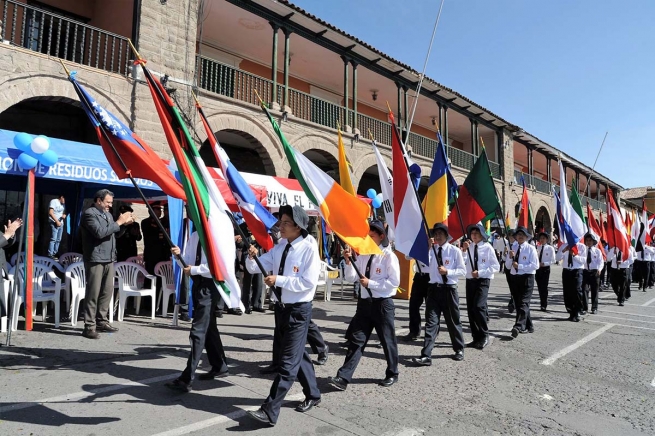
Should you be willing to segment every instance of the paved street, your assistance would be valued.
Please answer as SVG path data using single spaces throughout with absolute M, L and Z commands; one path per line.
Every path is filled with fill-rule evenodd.
M 337 287 L 330 302 L 316 301 L 313 316 L 331 347 L 330 359 L 325 367 L 316 367 L 323 398 L 321 405 L 303 416 L 291 407 L 304 396 L 296 383 L 275 428 L 266 428 L 245 416 L 245 411 L 256 408 L 267 395 L 273 376 L 260 376 L 257 369 L 271 358 L 273 313 L 237 316 L 227 315 L 218 322 L 231 366 L 231 376 L 211 382 L 196 381 L 192 394 L 174 394 L 162 385 L 183 370 L 188 350 L 188 322 L 172 328 L 169 320 L 128 316 L 117 334 L 103 334 L 99 341 L 83 339 L 80 323 L 76 329 L 64 324 L 58 331 L 37 321 L 34 332 L 16 332 L 12 348 L 0 347 L 0 435 L 209 435 L 243 432 L 272 435 L 598 435 L 655 435 L 655 291 L 640 292 L 633 283 L 633 296 L 624 307 L 617 306 L 612 292 L 603 291 L 599 314 L 586 316 L 579 324 L 568 322 L 562 303 L 559 267 L 555 267 L 551 276 L 551 302 L 549 314 L 533 310 L 536 332 L 509 339 L 514 316 L 506 313 L 508 293 L 504 275 L 496 276 L 490 296 L 492 343 L 485 351 L 466 350 L 464 362 L 450 360 L 452 351 L 446 330 L 439 336 L 432 367 L 413 368 L 409 359 L 419 355 L 421 342 L 399 344 L 401 364 L 399 384 L 387 389 L 375 383 L 384 376 L 385 362 L 381 348 L 370 346 L 346 392 L 335 392 L 327 383 L 327 377 L 335 374 L 345 355 L 338 347 L 356 305 L 348 297 L 342 301 Z M 407 333 L 408 302 L 397 300 L 396 325 L 399 336 Z M 465 298 L 460 298 L 466 340 L 470 340 Z M 533 308 L 539 306 L 536 288 Z

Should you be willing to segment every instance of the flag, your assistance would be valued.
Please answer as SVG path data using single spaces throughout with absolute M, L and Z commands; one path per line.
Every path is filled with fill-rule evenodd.
M 389 171 L 389 170 L 376 145 L 375 141 L 373 141 L 372 145 L 376 158 L 379 178 L 383 200 L 382 206 L 385 216 L 386 222 L 388 226 L 387 236 L 389 240 L 395 243 L 395 224 L 394 213 L 393 190 L 393 178 Z
M 500 204 L 497 197 L 493 180 L 485 148 L 483 147 L 480 155 L 464 182 L 459 188 L 458 197 L 454 206 L 459 208 L 459 214 L 455 210 L 449 215 L 448 222 L 449 232 L 453 239 L 457 239 L 465 234 L 466 230 L 466 226 L 477 223 L 487 217 L 492 217 L 500 208 Z M 463 221 L 460 224 L 459 215 L 460 213 Z
M 567 242 L 572 251 L 577 255 L 577 250 L 574 245 L 581 240 L 586 232 L 585 225 L 582 219 L 573 208 L 570 202 L 567 194 L 566 179 L 566 175 L 564 167 L 561 160 L 559 161 L 560 173 L 560 201 L 562 218 L 561 219 L 561 223 L 565 223 L 571 229 L 564 228 L 564 233 L 566 233 Z
M 256 198 L 252 190 L 231 162 L 227 154 L 218 142 L 199 103 L 195 103 L 205 129 L 211 146 L 217 161 L 247 225 L 258 244 L 265 250 L 270 251 L 274 246 L 273 241 L 269 233 L 270 229 L 276 224 L 277 220 Z
M 511 223 L 509 215 L 509 212 L 506 212 L 505 221 L 505 227 L 506 233 L 509 233 L 511 231 L 512 227 L 511 228 Z
M 579 236 L 574 230 L 567 219 L 567 215 L 565 211 L 565 207 L 569 207 L 571 206 L 565 206 L 565 202 L 568 203 L 568 198 L 566 198 L 566 190 L 559 192 L 564 192 L 564 195 L 560 197 L 553 187 L 553 193 L 556 199 L 558 222 L 559 220 L 560 239 L 562 243 L 566 243 L 574 255 L 578 255 L 578 251 L 577 244 L 584 235 Z M 569 210 L 568 216 L 577 215 Z M 563 197 L 566 200 L 562 200 Z
M 350 194 L 355 197 L 357 197 L 357 193 L 352 183 L 351 176 L 350 163 L 346 156 L 345 149 L 342 136 L 340 130 L 338 130 L 338 139 L 339 161 L 339 174 L 340 184 L 343 189 Z
M 132 177 L 148 180 L 158 185 L 165 194 L 180 199 L 185 199 L 185 191 L 169 170 L 163 160 L 140 138 L 111 113 L 101 106 L 76 80 L 76 72 L 71 72 L 69 78 L 82 104 L 83 109 L 93 125 L 104 153 L 111 167 L 120 180 L 128 177 L 128 172 Z
M 583 228 L 586 233 L 588 226 L 584 214 L 580 198 L 578 194 L 578 188 L 574 179 L 572 182 L 572 190 L 570 198 L 570 203 L 572 207 L 574 212 L 579 216 L 583 224 Z
M 591 207 L 589 203 L 587 203 L 587 221 L 589 232 L 594 234 L 598 239 L 600 241 L 602 237 L 602 232 L 600 226 L 598 222 L 595 218 Z M 606 254 L 602 243 L 599 243 L 597 246 L 600 250 L 604 258 L 606 258 Z
M 192 220 L 207 259 L 209 270 L 223 299 L 230 308 L 241 308 L 240 288 L 235 273 L 236 248 L 233 236 L 234 232 L 227 205 L 194 144 L 178 109 L 158 79 L 153 76 L 145 66 L 145 61 L 141 60 L 137 61 L 141 66 L 170 148 L 174 157 L 186 195 L 188 214 Z
M 431 171 L 427 192 L 422 203 L 427 224 L 431 228 L 437 223 L 443 223 L 448 220 L 449 204 L 454 201 L 458 186 L 450 170 L 446 153 L 445 148 L 442 142 L 440 133 L 437 133 L 438 137 L 438 143 Z
M 636 247 L 637 242 L 639 239 L 640 234 L 641 226 L 639 215 L 638 216 L 633 209 L 630 214 L 630 231 L 629 236 L 632 247 Z
M 287 141 L 279 126 L 262 102 L 262 108 L 266 114 L 282 144 L 286 156 L 293 172 L 308 198 L 318 207 L 321 215 L 333 232 L 360 254 L 379 254 L 380 250 L 376 243 L 369 236 L 368 218 L 370 209 L 368 205 L 346 191 L 329 176 L 300 152 L 294 149 Z
M 393 182 L 394 219 L 395 237 L 395 248 L 399 251 L 412 258 L 427 264 L 429 263 L 429 249 L 428 236 L 418 198 L 406 159 L 406 153 L 397 129 L 393 115 L 390 111 L 389 116 L 391 121 L 392 137 L 392 160 L 394 181 Z
M 523 187 L 522 197 L 520 204 L 518 220 L 518 226 L 522 226 L 529 229 L 529 217 L 530 213 L 529 204 L 528 192 L 526 186 L 525 180 L 523 176 L 521 176 L 521 180 Z
M 651 243 L 650 229 L 648 215 L 648 211 L 646 206 L 645 199 L 642 199 L 642 214 L 638 237 L 637 236 L 636 249 L 638 251 L 644 251 L 644 247 Z
M 561 209 L 561 205 L 560 200 L 558 195 L 555 195 L 555 191 L 553 190 L 554 195 L 553 198 L 556 214 L 556 219 L 554 220 L 554 224 L 557 231 L 558 236 L 559 236 L 557 244 L 557 250 L 564 244 L 566 240 L 566 236 L 562 233 L 562 227 L 560 226 L 560 222 L 562 218 Z
M 630 245 L 628 238 L 624 221 L 618 208 L 615 203 L 611 190 L 608 188 L 606 196 L 607 198 L 607 220 L 608 226 L 607 230 L 608 242 L 610 248 L 616 248 L 622 252 L 622 260 L 624 261 L 629 258 L 629 249 Z

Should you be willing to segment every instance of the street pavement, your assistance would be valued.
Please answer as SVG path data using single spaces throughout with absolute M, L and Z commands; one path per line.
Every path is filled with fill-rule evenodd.
M 304 415 L 292 409 L 304 396 L 296 382 L 275 428 L 266 427 L 246 416 L 246 411 L 256 409 L 267 395 L 274 376 L 261 376 L 257 370 L 271 359 L 273 312 L 239 316 L 227 315 L 218 320 L 232 375 L 215 381 L 195 381 L 192 393 L 177 394 L 162 385 L 178 376 L 185 365 L 189 347 L 187 321 L 173 328 L 169 319 L 129 315 L 118 325 L 120 331 L 95 341 L 81 337 L 81 322 L 76 329 L 65 323 L 58 330 L 36 317 L 35 332 L 14 332 L 11 347 L 0 346 L 0 435 L 209 435 L 247 432 L 257 435 L 506 435 L 655 435 L 655 290 L 641 292 L 633 283 L 631 300 L 620 308 L 611 291 L 602 292 L 599 314 L 586 316 L 580 323 L 569 322 L 563 306 L 560 267 L 554 267 L 551 276 L 551 295 L 548 313 L 540 312 L 536 288 L 532 305 L 536 331 L 511 340 L 510 331 L 515 317 L 506 312 L 509 295 L 504 275 L 496 275 L 489 297 L 492 343 L 483 351 L 466 349 L 464 362 L 451 361 L 452 350 L 444 322 L 431 367 L 414 368 L 410 358 L 419 356 L 422 342 L 399 342 L 400 381 L 389 389 L 376 385 L 384 376 L 386 364 L 375 334 L 346 392 L 337 392 L 328 385 L 327 377 L 335 375 L 346 354 L 338 347 L 356 306 L 349 286 L 342 300 L 337 286 L 330 302 L 323 302 L 320 288 L 312 315 L 330 346 L 329 362 L 315 370 L 323 396 L 321 404 Z M 408 302 L 396 299 L 396 326 L 399 337 L 407 333 Z M 462 282 L 459 290 L 466 341 L 471 341 Z

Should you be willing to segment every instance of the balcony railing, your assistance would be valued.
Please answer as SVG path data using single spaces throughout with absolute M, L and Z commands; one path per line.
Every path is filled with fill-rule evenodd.
M 197 56 L 198 85 L 205 90 L 253 104 L 259 104 L 254 92 L 256 89 L 264 101 L 271 102 L 272 80 L 255 75 L 206 57 Z M 337 128 L 337 122 L 342 126 L 352 123 L 354 113 L 340 105 L 291 88 L 288 91 L 288 105 L 294 117 L 332 128 Z M 392 132 L 390 123 L 357 113 L 357 125 L 363 137 L 369 138 L 369 131 L 379 143 L 390 145 Z M 414 154 L 433 160 L 437 145 L 437 140 L 410 132 L 408 143 L 412 148 Z M 476 159 L 474 155 L 453 147 L 447 147 L 447 153 L 452 165 L 467 170 L 471 169 Z M 497 162 L 490 162 L 492 176 L 501 179 L 500 166 Z M 276 102 L 281 105 L 283 101 L 284 86 L 278 83 Z
M 0 9 L 2 21 L 0 40 L 31 50 L 72 62 L 89 66 L 124 75 L 128 75 L 130 50 L 127 38 L 103 30 L 41 9 L 11 0 L 0 0 Z
M 539 192 L 550 195 L 553 187 L 559 195 L 560 190 L 559 185 L 550 183 L 541 179 L 514 169 L 514 177 L 517 184 L 521 184 L 521 177 L 523 176 L 528 187 L 532 185 Z M 589 203 L 593 209 L 600 210 L 606 210 L 606 203 L 581 195 L 580 196 L 581 203 L 584 208 Z M 571 191 L 567 189 L 567 194 L 570 198 Z

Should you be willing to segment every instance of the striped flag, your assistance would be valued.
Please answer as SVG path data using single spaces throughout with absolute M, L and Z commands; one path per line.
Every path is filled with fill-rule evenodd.
M 339 174 L 340 184 L 342 188 L 356 198 L 357 193 L 352 183 L 351 174 L 350 163 L 347 158 L 343 141 L 342 135 L 340 130 L 338 130 L 338 139 L 339 161 Z
M 193 222 L 206 257 L 211 274 L 223 299 L 230 308 L 242 308 L 240 294 L 241 290 L 236 277 L 234 268 L 236 256 L 236 248 L 233 236 L 234 232 L 231 219 L 227 216 L 228 208 L 194 144 L 178 109 L 158 79 L 154 77 L 146 67 L 144 60 L 138 60 L 153 98 L 166 138 L 175 160 L 186 195 L 188 213 Z
M 600 226 L 598 222 L 595 218 L 591 207 L 589 203 L 587 203 L 587 221 L 589 232 L 597 236 L 598 240 L 600 241 L 602 237 L 602 232 Z M 606 259 L 606 254 L 602 243 L 599 243 L 597 246 L 600 250 L 604 258 Z
M 637 238 L 636 249 L 638 251 L 643 251 L 645 246 L 649 245 L 651 242 L 650 229 L 648 215 L 648 211 L 646 206 L 645 199 L 642 199 L 642 211 L 641 224 L 639 229 L 639 233 Z
M 438 144 L 431 170 L 428 189 L 422 203 L 428 227 L 432 227 L 437 223 L 443 223 L 448 220 L 449 206 L 455 199 L 458 186 L 450 170 L 445 148 L 442 141 L 441 135 L 438 131 Z
M 611 248 L 616 248 L 623 253 L 622 261 L 626 261 L 630 257 L 629 249 L 630 245 L 624 221 L 620 211 L 616 205 L 611 190 L 608 188 L 606 195 L 607 199 L 607 220 L 608 226 L 607 231 L 608 243 Z
M 576 245 L 584 236 L 586 232 L 586 227 L 582 219 L 573 208 L 570 202 L 567 193 L 566 178 L 566 174 L 561 160 L 559 161 L 560 173 L 560 197 L 559 195 L 561 206 L 561 224 L 565 225 L 563 233 L 566 234 L 567 242 L 572 251 L 577 255 L 577 250 Z
M 372 145 L 376 158 L 379 178 L 383 200 L 382 206 L 385 216 L 386 222 L 388 226 L 387 236 L 389 240 L 395 243 L 395 224 L 394 213 L 393 190 L 393 177 L 390 173 L 388 168 L 377 147 L 375 141 L 373 141 Z

